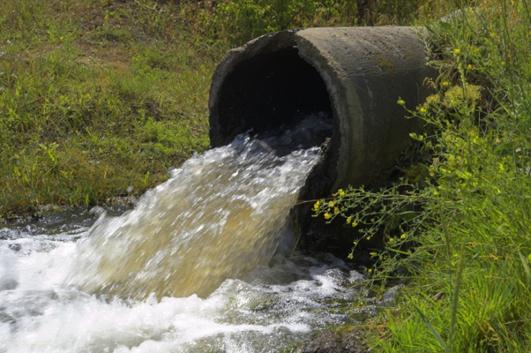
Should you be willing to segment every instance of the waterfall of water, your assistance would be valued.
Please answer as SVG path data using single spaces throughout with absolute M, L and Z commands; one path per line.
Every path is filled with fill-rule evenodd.
M 144 195 L 134 210 L 115 218 L 102 217 L 92 228 L 87 240 L 79 244 L 79 256 L 67 282 L 88 291 L 129 298 L 142 299 L 154 293 L 159 297 L 168 296 L 208 295 L 227 278 L 239 278 L 260 265 L 266 264 L 274 253 L 290 211 L 298 199 L 299 191 L 320 156 L 319 148 L 296 149 L 279 157 L 271 145 L 281 145 L 288 135 L 284 134 L 283 138 L 252 139 L 247 135 L 240 135 L 230 144 L 193 157 L 184 163 L 181 168 L 174 170 L 170 179 Z
M 86 353 L 93 352 L 134 353 L 276 352 L 295 341 L 307 339 L 312 329 L 345 319 L 326 308 L 336 300 L 352 300 L 355 293 L 345 286 L 361 277 L 337 259 L 318 260 L 299 255 L 272 258 L 283 234 L 289 234 L 288 217 L 310 172 L 320 158 L 320 150 L 313 139 L 323 129 L 315 121 L 306 122 L 305 128 L 254 138 L 242 134 L 230 144 L 193 157 L 173 172 L 170 179 L 144 195 L 133 210 L 117 217 L 102 216 L 90 227 L 91 219 L 69 215 L 57 228 L 30 224 L 15 228 L 0 228 L 0 353 Z

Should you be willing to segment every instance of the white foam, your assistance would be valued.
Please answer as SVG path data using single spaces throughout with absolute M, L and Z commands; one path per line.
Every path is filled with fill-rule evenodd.
M 300 256 L 285 260 L 273 267 L 265 267 L 255 271 L 251 282 L 233 279 L 227 280 L 205 300 L 194 295 L 182 298 L 168 297 L 158 300 L 153 296 L 141 301 L 126 301 L 114 298 L 110 300 L 63 286 L 62 282 L 76 249 L 74 241 L 53 240 L 53 236 L 27 236 L 16 239 L 0 241 L 0 252 L 3 266 L 1 271 L 0 281 L 17 277 L 17 288 L 0 291 L 0 353 L 71 353 L 94 352 L 139 353 L 200 352 L 205 346 L 228 352 L 268 352 L 271 344 L 279 347 L 325 323 L 335 322 L 337 318 L 325 312 L 325 303 L 332 298 L 346 298 L 344 292 L 349 273 L 333 269 L 328 265 Z M 8 246 L 14 243 L 21 244 L 21 248 L 14 252 Z
M 272 266 L 268 266 L 281 234 L 290 234 L 287 217 L 309 172 L 320 156 L 316 148 L 297 151 L 279 157 L 246 138 L 242 141 L 195 156 L 173 173 L 172 178 L 144 195 L 135 209 L 119 217 L 109 218 L 99 211 L 100 217 L 90 229 L 79 223 L 59 226 L 65 233 L 47 234 L 46 228 L 31 226 L 14 229 L 0 228 L 0 353 L 165 353 L 188 352 L 269 353 L 295 340 L 303 338 L 314 329 L 343 318 L 326 310 L 328 301 L 349 299 L 353 292 L 345 290 L 350 281 L 362 278 L 335 259 L 321 261 L 299 255 L 288 258 L 275 258 Z
M 281 156 L 264 147 L 262 143 L 241 135 L 231 144 L 194 156 L 173 172 L 172 178 L 148 192 L 140 199 L 135 209 L 119 217 L 100 219 L 90 230 L 88 240 L 81 242 L 75 266 L 68 277 L 68 283 L 92 292 L 102 291 L 124 297 L 141 299 L 153 291 L 159 297 L 170 295 L 183 297 L 194 293 L 205 297 L 221 284 L 224 279 L 232 277 L 241 278 L 258 266 L 268 264 L 278 246 L 280 234 L 287 223 L 289 212 L 295 204 L 308 175 L 320 158 L 319 148 L 296 150 Z

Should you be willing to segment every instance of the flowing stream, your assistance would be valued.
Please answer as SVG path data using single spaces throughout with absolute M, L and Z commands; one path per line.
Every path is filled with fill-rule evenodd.
M 194 156 L 173 172 L 169 180 L 146 193 L 133 209 L 113 218 L 100 209 L 97 217 L 86 212 L 46 218 L 38 222 L 0 228 L 0 353 L 31 352 L 41 353 L 114 352 L 274 352 L 283 350 L 288 344 L 306 339 L 312 331 L 330 324 L 342 322 L 346 318 L 330 309 L 337 301 L 353 299 L 354 291 L 346 289 L 362 277 L 339 260 L 327 255 L 309 257 L 292 251 L 294 240 L 289 215 L 310 172 L 320 158 L 321 150 L 289 131 L 279 136 L 260 139 L 241 134 L 231 144 Z M 312 123 L 302 131 L 322 128 Z

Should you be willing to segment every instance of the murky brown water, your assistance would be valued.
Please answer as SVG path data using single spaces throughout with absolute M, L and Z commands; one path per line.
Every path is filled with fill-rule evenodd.
M 134 209 L 114 218 L 102 214 L 96 221 L 87 214 L 47 219 L 41 222 L 0 228 L 0 352 L 66 352 L 70 353 L 87 352 L 274 352 L 282 350 L 289 343 L 306 339 L 312 331 L 327 324 L 342 322 L 346 317 L 329 309 L 336 301 L 351 300 L 358 294 L 348 287 L 362 277 L 339 260 L 329 256 L 311 257 L 279 251 L 280 245 L 292 242 L 288 216 L 309 173 L 320 157 L 319 147 L 295 148 L 289 153 L 275 153 L 270 142 L 240 136 L 231 144 L 191 158 L 180 168 L 173 171 L 170 179 L 144 195 Z

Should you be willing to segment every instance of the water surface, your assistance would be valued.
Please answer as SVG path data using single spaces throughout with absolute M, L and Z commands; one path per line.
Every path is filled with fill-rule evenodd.
M 102 211 L 57 214 L 38 221 L 0 228 L 0 353 L 31 352 L 39 353 L 212 352 L 277 352 L 291 343 L 307 339 L 312 332 L 327 325 L 344 322 L 345 316 L 332 310 L 336 302 L 353 300 L 358 294 L 349 287 L 362 277 L 335 257 L 324 255 L 305 256 L 293 251 L 294 239 L 289 214 L 298 201 L 300 191 L 312 169 L 321 158 L 321 149 L 306 143 L 314 134 L 298 127 L 295 131 L 259 139 L 242 134 L 230 144 L 195 156 L 173 171 L 169 180 L 146 193 L 133 209 L 113 217 Z M 308 127 L 312 132 L 321 128 L 313 120 Z

